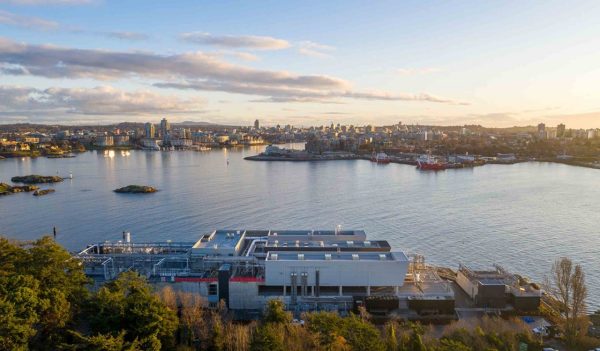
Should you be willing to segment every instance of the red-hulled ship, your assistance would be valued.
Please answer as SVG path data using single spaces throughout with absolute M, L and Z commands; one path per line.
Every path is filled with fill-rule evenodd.
M 443 170 L 447 168 L 446 164 L 441 162 L 437 159 L 429 154 L 428 155 L 424 155 L 420 156 L 417 160 L 417 168 L 421 170 Z
M 382 152 L 376 154 L 374 153 L 372 154 L 371 159 L 372 162 L 375 162 L 379 164 L 386 164 L 390 163 L 390 159 L 388 155 Z

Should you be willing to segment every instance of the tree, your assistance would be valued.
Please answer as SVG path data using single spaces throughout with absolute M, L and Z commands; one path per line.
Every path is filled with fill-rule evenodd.
M 288 323 L 292 320 L 290 313 L 285 311 L 285 306 L 282 300 L 276 299 L 269 300 L 265 309 L 263 320 L 266 323 Z
M 574 345 L 580 337 L 586 336 L 587 328 L 587 320 L 585 313 L 587 290 L 585 283 L 585 276 L 582 267 L 578 264 L 574 266 L 571 260 L 563 257 L 555 261 L 552 268 L 551 280 L 548 290 L 559 303 L 562 311 L 562 329 L 566 339 L 569 344 Z
M 413 331 L 409 343 L 409 347 L 411 351 L 426 351 L 427 349 L 425 345 L 422 340 L 421 334 L 416 332 L 417 331 Z
M 86 336 L 76 332 L 71 333 L 74 339 L 73 343 L 68 348 L 77 351 L 133 351 L 142 350 L 140 342 L 137 339 L 132 342 L 127 342 L 125 339 L 125 330 L 116 335 L 106 334 L 98 334 L 94 336 Z
M 341 335 L 340 334 L 342 326 L 342 318 L 337 313 L 331 312 L 314 312 L 305 314 L 304 316 L 306 320 L 308 330 L 318 335 L 318 339 L 321 346 L 328 350 L 333 349 L 334 345 L 339 343 Z
M 13 242 L 0 237 L 0 301 L 4 312 L 2 317 L 0 343 L 9 342 L 17 349 L 22 346 L 40 350 L 54 349 L 54 345 L 61 343 L 68 327 L 74 323 L 74 318 L 87 296 L 86 285 L 88 280 L 79 261 L 73 259 L 71 255 L 48 236 L 33 242 Z
M 375 351 L 379 350 L 383 351 L 385 347 L 382 341 L 381 335 L 374 325 L 354 315 L 343 319 L 342 335 L 350 346 L 352 350 L 361 351 L 359 350 L 371 351 Z
M 90 327 L 94 333 L 117 335 L 122 331 L 126 331 L 125 337 L 127 341 L 139 340 L 143 349 L 163 349 L 173 348 L 175 342 L 174 338 L 178 323 L 175 312 L 162 303 L 158 297 L 152 293 L 151 289 L 145 279 L 135 272 L 124 272 L 117 279 L 105 285 L 92 297 L 89 310 Z
M 385 328 L 385 333 L 386 331 L 385 338 L 386 350 L 389 351 L 397 351 L 399 348 L 399 346 L 396 333 L 396 329 L 394 323 L 388 323 Z
M 253 336 L 250 347 L 250 351 L 281 351 L 285 350 L 284 343 L 284 338 L 283 327 L 281 324 L 271 323 L 265 323 L 257 328 Z

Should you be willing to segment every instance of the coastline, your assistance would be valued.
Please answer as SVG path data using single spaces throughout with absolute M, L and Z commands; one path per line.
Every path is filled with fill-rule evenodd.
M 292 162 L 316 162 L 329 161 L 352 160 L 366 160 L 370 161 L 370 155 L 355 155 L 351 156 L 347 155 L 340 156 L 336 155 L 317 156 L 305 157 L 268 156 L 263 155 L 246 156 L 243 160 L 254 161 Z M 600 164 L 592 164 L 579 161 L 548 159 L 541 158 L 539 159 L 520 159 L 508 162 L 498 161 L 489 161 L 479 164 L 457 166 L 458 164 L 447 168 L 447 169 L 468 168 L 483 166 L 487 164 L 502 165 L 510 165 L 528 162 L 544 162 L 562 164 L 571 166 L 595 169 L 600 169 Z M 392 156 L 390 156 L 390 163 L 410 165 L 416 166 L 417 162 L 412 160 L 402 159 Z

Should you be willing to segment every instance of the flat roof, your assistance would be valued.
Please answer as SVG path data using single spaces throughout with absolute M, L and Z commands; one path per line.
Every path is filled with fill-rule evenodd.
M 314 241 L 292 240 L 286 240 L 285 238 L 277 239 L 273 237 L 270 237 L 264 248 L 283 247 L 296 247 L 327 248 L 337 248 L 335 247 L 344 248 L 391 248 L 388 242 L 384 240 L 371 241 L 367 240 L 318 240 Z
M 354 261 L 407 261 L 406 256 L 402 253 L 378 252 L 334 252 L 330 253 L 318 252 L 306 252 L 299 251 L 295 252 L 269 252 L 266 258 L 269 261 L 328 261 Z
M 367 234 L 362 230 L 341 230 L 336 232 L 335 230 L 269 230 L 269 236 L 295 236 L 304 235 L 309 236 L 309 235 L 332 236 L 340 235 L 351 236 L 364 236 Z
M 204 236 L 198 241 L 194 244 L 193 249 L 203 248 L 217 248 L 234 249 L 239 243 L 243 236 L 244 232 L 240 230 L 216 230 L 208 236 L 208 239 Z

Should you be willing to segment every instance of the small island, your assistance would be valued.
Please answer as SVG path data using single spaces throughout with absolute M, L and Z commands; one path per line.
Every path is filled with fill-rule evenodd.
M 7 195 L 22 192 L 28 192 L 35 191 L 39 189 L 40 188 L 34 185 L 16 186 L 12 186 L 8 184 L 4 183 L 0 183 L 0 195 Z
M 17 183 L 34 184 L 49 183 L 53 183 L 62 182 L 64 179 L 58 176 L 51 176 L 31 175 L 27 175 L 25 176 L 16 176 L 11 178 L 11 181 Z
M 139 185 L 128 185 L 128 186 L 113 190 L 115 191 L 113 192 L 120 193 L 153 193 L 157 191 L 157 189 L 153 187 L 149 186 Z
M 35 190 L 33 194 L 35 196 L 41 196 L 49 194 L 55 192 L 55 190 L 53 189 L 38 189 L 40 190 Z

